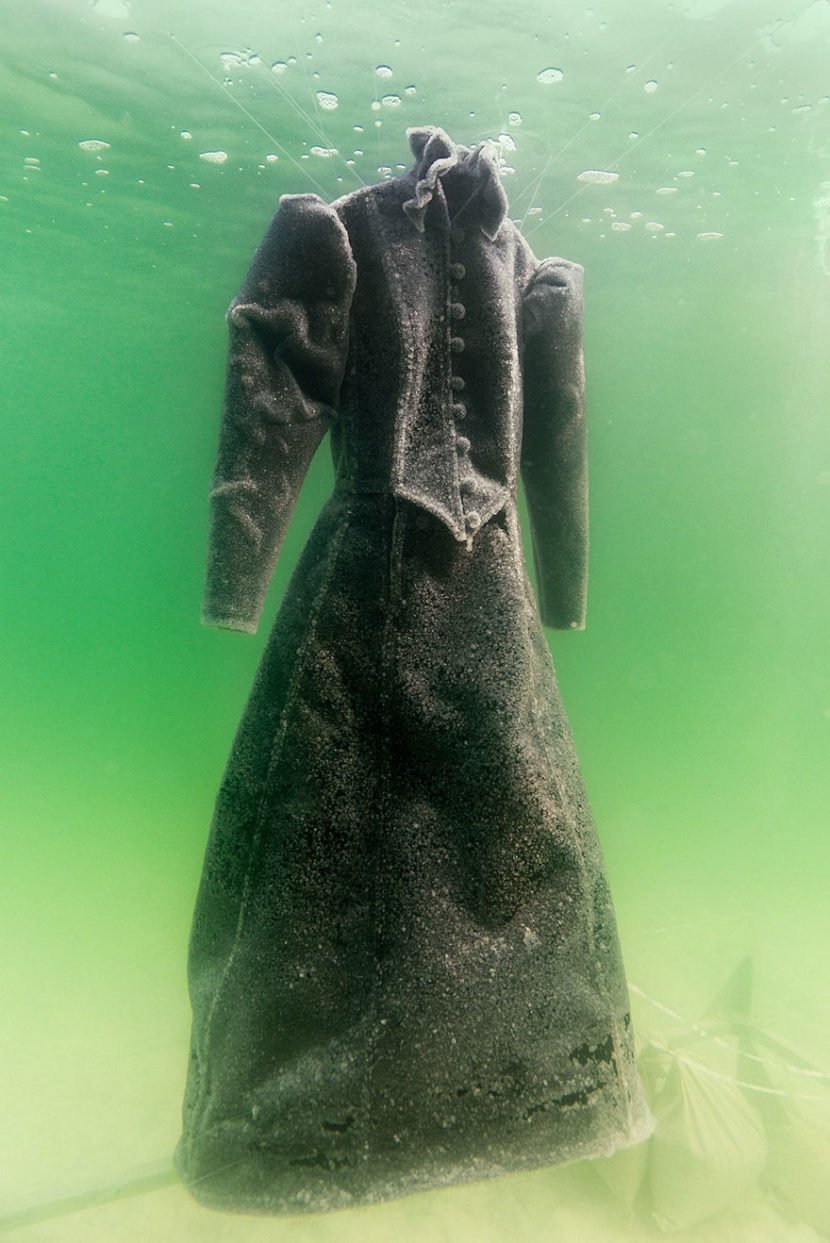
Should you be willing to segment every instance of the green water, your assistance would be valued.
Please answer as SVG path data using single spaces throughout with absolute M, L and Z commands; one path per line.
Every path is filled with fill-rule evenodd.
M 3 446 L 0 456 L 3 795 L 0 1215 L 20 1240 L 488 1240 L 632 1241 L 663 1237 L 654 1212 L 677 1240 L 802 1243 L 830 1236 L 830 996 L 828 992 L 830 484 L 830 7 L 826 0 L 575 3 L 284 3 L 159 0 L 2 0 L 0 184 Z M 223 314 L 281 193 L 315 190 L 328 200 L 410 166 L 405 127 L 440 124 L 460 143 L 501 137 L 510 210 L 538 255 L 565 255 L 586 267 L 585 338 L 591 481 L 591 551 L 587 630 L 548 633 L 614 890 L 639 1042 L 668 1046 L 688 1088 L 680 1147 L 650 1173 L 589 1161 L 303 1220 L 221 1215 L 200 1207 L 163 1171 L 178 1134 L 187 1045 L 186 942 L 213 798 L 281 594 L 332 481 L 326 444 L 307 476 L 256 637 L 200 626 L 209 482 L 218 431 L 226 340 Z M 754 1034 L 741 1062 L 727 1029 L 674 1046 L 738 970 L 718 1012 Z M 767 1164 L 741 1182 L 748 1118 L 764 1120 Z M 737 1176 L 715 1205 L 718 1157 L 731 1143 Z M 579 180 L 586 169 L 619 173 L 615 181 Z

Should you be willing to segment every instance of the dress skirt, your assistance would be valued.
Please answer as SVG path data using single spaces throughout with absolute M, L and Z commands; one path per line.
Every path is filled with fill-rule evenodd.
M 612 1152 L 647 1138 L 654 1126 L 635 1066 L 627 987 L 601 850 L 551 659 L 523 558 L 515 501 L 483 525 L 468 548 L 429 513 L 388 492 L 356 493 L 343 488 L 327 500 L 296 566 L 268 640 L 221 780 L 205 852 L 187 956 L 192 1033 L 176 1169 L 200 1203 L 229 1211 L 278 1214 L 328 1210 Z

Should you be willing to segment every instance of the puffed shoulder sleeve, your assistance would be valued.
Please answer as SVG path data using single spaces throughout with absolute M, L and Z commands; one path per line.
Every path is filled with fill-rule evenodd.
M 521 457 L 521 472 L 528 508 L 541 621 L 547 626 L 562 629 L 585 629 L 588 564 L 588 489 L 587 444 L 584 401 L 585 379 L 583 345 L 583 266 L 558 257 L 541 260 L 524 292 L 522 306 L 524 348 L 523 359 L 524 408 Z
M 283 195 L 240 288 L 227 309 L 228 351 L 218 450 L 209 493 L 210 511 L 206 578 L 201 615 L 202 624 L 256 633 L 265 596 L 306 471 L 337 409 L 346 359 L 349 318 L 356 273 L 346 231 L 336 211 L 315 194 Z

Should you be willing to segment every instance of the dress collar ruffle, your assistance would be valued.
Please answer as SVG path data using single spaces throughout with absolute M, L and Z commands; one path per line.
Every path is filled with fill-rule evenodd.
M 481 229 L 491 240 L 495 239 L 507 211 L 508 201 L 500 180 L 494 146 L 490 140 L 484 140 L 473 147 L 455 143 L 442 128 L 436 126 L 408 127 L 406 135 L 416 162 L 409 174 L 415 176 L 415 195 L 403 203 L 403 210 L 419 232 L 424 232 L 426 210 L 435 193 L 438 179 L 456 165 L 461 164 L 475 175 L 477 191 L 468 209 L 477 212 Z

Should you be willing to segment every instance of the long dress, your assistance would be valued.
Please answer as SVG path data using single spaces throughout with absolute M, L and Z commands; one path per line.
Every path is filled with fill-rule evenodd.
M 625 975 L 598 837 L 523 554 L 517 504 L 513 497 L 464 544 L 433 513 L 387 490 L 357 492 L 342 468 L 291 577 L 259 665 L 218 792 L 192 924 L 188 965 L 193 1024 L 181 1136 L 173 1160 L 192 1194 L 209 1207 L 253 1213 L 324 1211 L 611 1152 L 645 1139 L 654 1126 L 636 1069 Z

